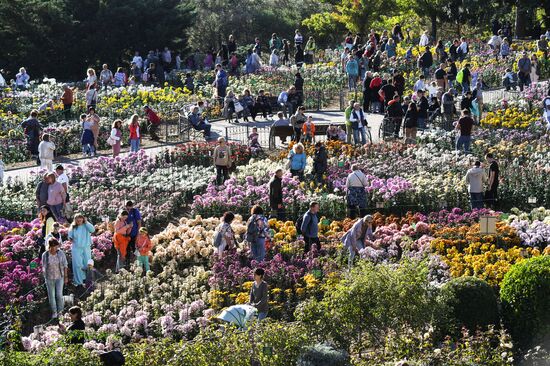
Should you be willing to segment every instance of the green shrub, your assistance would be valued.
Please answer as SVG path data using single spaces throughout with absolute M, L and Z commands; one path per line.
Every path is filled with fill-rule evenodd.
M 349 355 L 344 351 L 335 350 L 332 346 L 325 344 L 316 344 L 306 349 L 300 357 L 296 366 L 346 366 L 350 365 Z
M 525 260 L 513 266 L 505 276 L 502 283 L 500 296 L 503 304 L 503 314 L 505 325 L 509 329 L 516 344 L 521 349 L 526 349 L 530 346 L 550 339 L 550 256 L 541 256 Z
M 493 290 L 488 283 L 480 279 L 473 277 L 461 277 L 453 279 L 442 287 L 441 297 L 444 304 L 449 308 L 449 312 L 452 318 L 451 322 L 456 326 L 456 330 L 465 327 L 470 330 L 475 330 L 479 327 L 485 329 L 489 325 L 499 325 L 499 314 L 497 298 Z

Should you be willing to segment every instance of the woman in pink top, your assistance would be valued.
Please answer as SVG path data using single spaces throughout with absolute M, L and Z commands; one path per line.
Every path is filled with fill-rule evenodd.
M 56 181 L 56 177 L 55 173 L 48 174 L 48 196 L 47 203 L 51 210 L 57 222 L 64 223 L 65 221 L 63 214 L 63 209 L 65 205 L 66 199 L 66 193 L 64 188 L 62 184 Z
M 122 128 L 122 122 L 119 118 L 113 122 L 110 138 L 116 142 L 112 145 L 113 155 L 113 157 L 117 157 L 120 153 L 121 148 Z

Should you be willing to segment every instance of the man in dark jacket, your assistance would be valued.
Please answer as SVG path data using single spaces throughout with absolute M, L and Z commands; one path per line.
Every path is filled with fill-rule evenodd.
M 433 56 L 430 51 L 429 47 L 426 47 L 425 51 L 420 57 L 418 61 L 418 66 L 421 71 L 422 71 L 423 75 L 427 78 L 429 77 L 429 72 L 430 68 L 433 64 Z
M 370 84 L 373 78 L 372 73 L 371 71 L 367 71 L 365 77 L 363 81 L 363 110 L 368 113 L 369 111 L 372 96 L 372 92 L 370 88 Z
M 527 54 L 527 52 L 523 52 L 523 57 L 518 60 L 518 79 L 519 83 L 520 91 L 523 91 L 524 86 L 529 86 L 531 83 L 530 77 L 531 69 L 531 62 Z
M 49 173 L 48 173 L 43 176 L 43 180 L 39 182 L 35 190 L 35 195 L 37 207 L 39 208 L 45 205 L 47 205 L 48 195 L 48 190 L 50 182 L 49 181 Z
M 37 118 L 38 116 L 38 110 L 32 110 L 28 119 L 21 123 L 21 127 L 24 131 L 27 141 L 27 149 L 31 154 L 32 156 L 37 158 L 37 164 L 41 164 L 38 158 L 38 147 L 40 140 L 41 127 L 39 122 Z
M 324 180 L 323 177 L 327 169 L 327 159 L 328 159 L 326 150 L 323 142 L 320 141 L 315 144 L 315 152 L 313 162 L 313 172 L 316 178 L 317 184 L 322 184 Z
M 303 92 L 304 80 L 299 72 L 295 74 L 294 88 L 295 86 L 296 92 L 297 102 L 298 102 L 297 106 L 299 106 L 303 105 Z
M 392 100 L 388 104 L 387 110 L 388 116 L 394 124 L 394 137 L 397 138 L 399 137 L 399 133 L 401 128 L 401 124 L 404 114 L 400 101 L 400 97 L 397 93 Z
M 285 221 L 285 211 L 283 205 L 282 180 L 282 178 L 284 171 L 280 168 L 275 171 L 275 173 L 269 183 L 269 201 L 272 213 L 276 213 L 276 217 L 280 220 Z
M 312 244 L 317 244 L 317 249 L 320 250 L 320 243 L 318 235 L 318 228 L 319 220 L 317 215 L 319 210 L 319 202 L 311 202 L 309 206 L 309 210 L 303 215 L 303 219 L 301 225 L 300 230 L 303 236 L 305 244 L 304 252 L 309 252 L 311 248 Z

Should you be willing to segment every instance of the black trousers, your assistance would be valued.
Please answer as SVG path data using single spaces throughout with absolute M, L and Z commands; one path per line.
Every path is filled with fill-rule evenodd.
M 321 249 L 321 245 L 318 237 L 312 238 L 304 236 L 305 245 L 304 252 L 308 252 L 311 250 L 312 244 L 316 244 L 317 246 L 317 250 L 319 250 Z
M 222 166 L 216 165 L 216 181 L 218 185 L 224 184 L 225 180 L 229 179 L 229 170 L 227 166 Z

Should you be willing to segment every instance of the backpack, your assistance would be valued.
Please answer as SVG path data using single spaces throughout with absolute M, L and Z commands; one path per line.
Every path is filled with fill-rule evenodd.
M 246 240 L 247 242 L 251 243 L 255 243 L 258 238 L 259 234 L 259 230 L 257 222 L 258 218 L 255 214 L 249 218 L 249 219 L 247 223 Z
M 464 74 L 463 69 L 462 69 L 457 73 L 456 80 L 458 83 L 462 83 L 463 82 Z
M 221 246 L 222 242 L 223 236 L 221 228 L 221 224 L 215 231 L 214 234 L 214 247 L 218 248 Z

